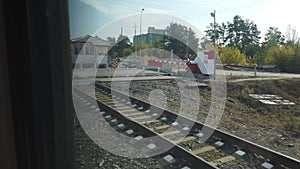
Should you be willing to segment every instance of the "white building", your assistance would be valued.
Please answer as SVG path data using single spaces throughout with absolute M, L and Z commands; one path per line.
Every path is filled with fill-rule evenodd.
M 72 62 L 74 66 L 82 68 L 96 68 L 100 65 L 101 66 L 107 66 L 107 54 L 109 50 L 112 46 L 108 41 L 101 39 L 97 37 L 93 37 L 89 35 L 84 36 L 76 38 L 71 41 L 72 42 L 71 46 L 72 56 Z

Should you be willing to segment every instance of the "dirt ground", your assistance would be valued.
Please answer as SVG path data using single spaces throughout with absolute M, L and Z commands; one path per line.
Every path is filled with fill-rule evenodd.
M 300 87 L 300 79 L 273 79 L 269 80 L 229 82 L 227 82 L 227 94 L 224 113 L 220 122 L 218 128 L 243 138 L 300 160 Z M 181 104 L 180 91 L 176 83 L 169 81 L 154 81 L 150 82 L 135 82 L 130 84 L 130 95 L 149 101 L 149 95 L 154 89 L 158 89 L 162 91 L 167 99 L 167 109 L 168 109 L 174 112 L 179 112 Z M 186 95 L 182 97 L 196 98 L 196 92 L 199 92 L 199 108 L 198 121 L 204 123 L 208 113 L 211 103 L 211 98 L 210 87 L 201 89 L 184 88 Z M 266 105 L 249 96 L 249 94 L 273 94 L 281 97 L 295 103 L 295 105 Z M 151 99 L 152 103 L 159 105 L 162 103 L 157 95 L 158 99 Z M 119 86 L 123 86 L 121 82 Z
M 300 79 L 279 79 L 277 80 L 255 81 L 246 81 L 234 83 L 228 83 L 227 89 L 228 93 L 227 101 L 225 111 L 219 128 L 239 136 L 256 143 L 300 160 L 300 87 Z M 291 101 L 295 103 L 295 105 L 286 106 L 288 105 L 266 105 L 250 97 L 249 94 L 274 94 Z

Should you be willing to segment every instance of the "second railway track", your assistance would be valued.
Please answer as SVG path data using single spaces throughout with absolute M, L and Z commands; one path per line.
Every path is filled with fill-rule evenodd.
M 106 121 L 119 132 L 138 140 L 155 135 L 160 137 L 165 144 L 169 144 L 174 147 L 159 156 L 162 168 L 180 168 L 184 169 L 195 168 L 242 168 L 275 169 L 279 168 L 285 169 L 300 168 L 300 161 L 243 139 L 217 129 L 214 132 L 205 142 L 200 142 L 201 138 L 205 138 L 205 133 L 202 133 L 203 124 L 169 111 L 160 109 L 160 108 L 133 97 L 127 95 L 121 92 L 116 91 L 96 83 L 95 86 L 91 85 L 77 87 L 74 91 L 74 101 L 81 103 L 85 103 L 96 99 L 99 105 L 99 110 Z M 154 142 L 144 146 L 147 149 L 159 149 L 159 143 Z M 87 103 L 81 108 L 89 110 L 91 109 Z M 89 95 L 95 91 L 95 98 Z M 180 138 L 185 131 L 188 131 L 183 138 Z M 181 121 L 175 121 L 180 117 Z M 193 126 L 187 125 L 188 124 L 193 124 Z M 150 110 L 150 107 L 155 108 Z

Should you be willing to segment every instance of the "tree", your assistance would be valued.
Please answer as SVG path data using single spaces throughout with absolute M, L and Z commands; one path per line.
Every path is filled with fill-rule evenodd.
M 246 58 L 244 54 L 240 52 L 237 48 L 233 47 L 224 47 L 219 50 L 219 55 L 222 63 L 225 64 L 244 65 L 248 62 L 246 62 Z
M 166 35 L 164 35 L 163 39 L 164 49 L 170 52 L 172 50 L 178 56 L 182 58 L 185 58 L 186 54 L 189 55 L 193 55 L 195 56 L 198 49 L 199 40 L 196 36 L 196 34 L 192 29 L 177 23 L 170 23 L 170 24 L 166 29 Z
M 261 54 L 261 49 L 259 45 L 260 36 L 260 31 L 258 31 L 257 26 L 254 22 L 249 20 L 249 19 L 244 20 L 243 18 L 237 15 L 235 15 L 232 23 L 229 22 L 220 24 L 216 23 L 216 41 L 218 46 L 221 47 L 229 46 L 232 47 L 239 49 L 241 53 L 245 53 L 248 61 L 253 62 L 255 57 Z M 206 31 L 206 37 L 213 43 L 214 33 L 213 25 L 212 22 Z
M 298 34 L 295 28 L 291 28 L 291 25 L 288 25 L 286 34 L 286 38 L 287 42 L 285 42 L 289 45 L 290 44 L 294 44 L 298 42 L 299 42 L 298 35 Z
M 131 48 L 132 46 L 132 44 L 127 36 L 120 35 L 117 40 L 117 42 L 108 52 L 109 55 L 117 55 L 119 57 L 125 57 L 123 50 L 127 48 Z
M 203 36 L 205 37 L 201 38 L 201 43 L 200 41 L 201 49 L 206 49 L 207 45 L 212 45 L 212 42 L 206 37 L 208 36 Z
M 220 26 L 217 22 L 216 25 L 216 42 L 219 46 L 224 47 L 226 43 L 226 36 L 228 31 L 227 29 L 227 25 L 223 22 Z M 211 43 L 213 43 L 214 35 L 214 30 L 213 23 L 210 23 L 210 26 L 206 27 L 209 29 L 204 31 L 206 32 L 206 37 L 208 37 Z
M 262 51 L 261 45 L 260 47 L 258 44 L 251 44 L 247 46 L 246 46 L 243 53 L 245 54 L 247 62 L 250 63 L 257 63 L 258 60 L 259 62 L 259 57 L 261 57 L 263 52 Z
M 164 45 L 163 47 L 163 42 L 158 39 L 155 39 L 155 40 L 153 44 L 153 48 L 162 49 L 163 49 Z
M 130 48 L 124 48 L 122 51 L 122 56 L 126 57 L 133 53 L 132 49 Z
M 283 35 L 282 34 L 278 29 L 279 28 L 273 27 L 269 27 L 269 28 L 266 34 L 265 35 L 265 36 L 263 44 L 264 45 L 268 48 L 272 46 L 283 45 L 285 40 L 285 36 Z
M 115 45 L 116 41 L 116 38 L 114 37 L 107 37 L 107 40 L 113 45 Z
M 141 43 L 137 44 L 137 49 L 143 50 L 142 53 L 143 57 L 144 56 L 148 54 L 148 50 L 144 50 L 149 48 L 149 45 L 147 44 L 143 41 Z
M 218 45 L 222 47 L 225 46 L 226 42 L 226 37 L 228 33 L 227 25 L 223 22 L 222 24 L 218 26 L 218 32 L 219 36 L 218 41 Z
M 292 47 L 288 46 L 272 46 L 272 47 L 268 49 L 265 59 L 265 63 L 268 64 L 274 64 L 278 66 L 281 70 L 287 72 L 291 72 L 292 70 L 292 62 L 294 54 L 294 50 Z
M 265 59 L 265 63 L 268 64 L 274 64 L 278 66 L 282 71 L 287 72 L 300 73 L 300 44 L 298 43 L 297 43 L 293 45 L 275 46 L 273 46 L 267 50 Z
M 289 70 L 287 71 L 290 72 L 299 73 L 300 71 L 300 66 L 299 62 L 300 56 L 300 44 L 298 36 L 298 34 L 295 28 L 291 28 L 291 25 L 288 25 L 287 31 L 286 34 L 286 42 L 285 46 L 291 48 L 292 51 L 293 49 L 293 55 L 291 61 L 291 63 L 289 65 L 289 69 L 292 69 L 291 71 Z
M 250 45 L 258 45 L 261 37 L 258 35 L 260 35 L 260 31 L 258 31 L 257 26 L 254 22 L 247 19 L 245 20 L 240 17 L 241 16 L 236 15 L 233 19 L 233 23 L 228 23 L 228 34 L 226 37 L 226 43 L 227 41 L 229 42 L 229 46 L 232 46 L 238 48 L 241 52 L 245 52 L 246 47 Z
M 154 56 L 160 58 L 163 56 L 163 50 L 160 50 L 164 48 L 163 42 L 159 39 L 158 38 L 156 39 L 155 40 L 152 46 L 153 47 L 151 51 L 151 54 L 149 55 Z

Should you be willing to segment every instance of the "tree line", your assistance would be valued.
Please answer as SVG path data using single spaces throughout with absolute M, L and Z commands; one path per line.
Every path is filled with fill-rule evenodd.
M 279 31 L 277 27 L 269 27 L 262 41 L 261 36 L 261 32 L 257 29 L 257 25 L 253 22 L 238 15 L 234 17 L 232 22 L 220 23 L 222 24 L 216 23 L 216 35 L 217 51 L 221 59 L 222 63 L 231 64 L 250 65 L 254 64 L 263 65 L 268 64 L 277 65 L 283 72 L 289 72 L 300 73 L 300 47 L 298 35 L 295 29 L 288 25 L 285 35 Z M 214 34 L 214 25 L 211 23 L 205 31 L 206 35 L 202 40 L 202 46 L 213 42 Z
M 118 38 L 110 37 L 106 38 L 114 45 L 108 52 L 109 55 L 115 55 L 119 57 L 125 57 L 131 55 L 136 50 L 151 48 L 164 49 L 154 55 L 157 55 L 168 58 L 171 51 L 180 58 L 184 59 L 188 58 L 192 59 L 196 57 L 196 52 L 200 49 L 213 49 L 213 43 L 214 35 L 216 40 L 217 52 L 223 64 L 247 65 L 250 66 L 254 64 L 261 65 L 270 64 L 279 66 L 277 67 L 285 72 L 291 72 L 300 73 L 300 44 L 296 30 L 289 25 L 285 34 L 279 31 L 277 27 L 269 27 L 262 41 L 261 34 L 254 22 L 236 15 L 231 22 L 216 23 L 215 28 L 216 35 L 214 32 L 214 26 L 211 22 L 205 31 L 205 35 L 200 41 L 192 29 L 177 23 L 170 23 L 165 29 L 165 33 L 161 39 L 155 39 L 154 43 L 151 45 L 144 43 L 137 43 L 137 47 L 132 43 L 127 36 L 121 35 Z

